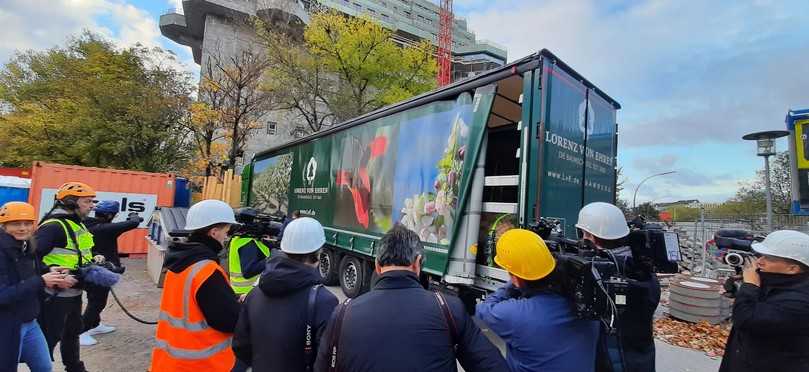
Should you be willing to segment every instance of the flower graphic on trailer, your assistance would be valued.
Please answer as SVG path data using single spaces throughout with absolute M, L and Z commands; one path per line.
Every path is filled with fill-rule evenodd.
M 399 151 L 396 170 L 396 220 L 417 233 L 422 241 L 430 243 L 448 244 L 456 213 L 463 163 L 467 150 L 469 128 L 467 124 L 471 119 L 471 98 L 463 97 L 451 107 L 434 107 L 439 112 L 432 112 L 408 123 L 406 127 L 409 133 L 429 133 L 429 135 L 420 135 L 407 138 L 400 136 Z
M 367 229 L 370 224 L 370 213 L 371 181 L 368 172 L 368 166 L 370 161 L 375 159 L 384 155 L 388 147 L 388 140 L 387 136 L 377 136 L 371 140 L 369 144 L 360 151 L 359 162 L 350 169 L 341 169 L 337 171 L 335 182 L 338 187 L 345 188 L 350 192 L 353 200 L 355 216 L 357 223 Z M 354 137 L 353 142 L 359 146 L 359 140 Z

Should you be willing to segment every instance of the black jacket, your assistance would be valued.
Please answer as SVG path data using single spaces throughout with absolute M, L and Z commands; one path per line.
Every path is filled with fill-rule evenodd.
M 44 282 L 39 273 L 39 260 L 35 257 L 31 243 L 26 243 L 26 251 L 22 250 L 23 242 L 17 240 L 4 231 L 0 231 L 0 371 L 16 370 L 16 353 L 6 352 L 10 350 L 19 350 L 20 330 L 21 324 L 34 320 L 39 313 L 40 307 L 39 297 L 44 287 Z
M 733 308 L 733 326 L 727 343 L 723 360 L 719 372 L 756 372 L 760 371 L 777 372 L 802 372 L 809 371 L 809 273 L 792 276 L 762 273 L 762 288 L 746 283 L 742 284 L 737 292 Z
M 351 301 L 348 305 L 338 343 L 337 366 L 339 371 L 366 372 L 440 372 L 457 370 L 456 358 L 466 371 L 509 371 L 505 361 L 498 350 L 483 334 L 465 310 L 460 300 L 453 296 L 445 296 L 456 324 L 458 349 L 454 351 L 449 326 L 434 294 L 421 286 L 416 275 L 408 271 L 391 271 L 382 275 L 370 292 Z M 335 322 L 332 318 L 321 340 L 315 371 L 327 371 L 329 362 L 329 346 Z
M 89 217 L 84 220 L 86 226 L 94 238 L 94 246 L 92 250 L 93 255 L 102 255 L 109 261 L 113 263 L 117 266 L 120 266 L 120 260 L 118 254 L 118 237 L 124 233 L 138 227 L 140 221 L 134 220 L 127 220 L 115 223 L 103 221 L 93 217 Z
M 267 261 L 266 263 L 267 258 L 257 245 L 256 239 L 252 239 L 250 242 L 240 248 L 238 252 L 242 276 L 245 278 L 252 278 L 262 273 L 266 267 Z
M 659 304 L 661 295 L 661 289 L 659 281 L 653 272 L 651 261 L 643 258 L 635 260 L 627 247 L 612 250 L 618 262 L 621 273 L 628 279 L 629 285 L 627 296 L 627 303 L 623 311 L 616 319 L 616 326 L 618 330 L 618 338 L 623 354 L 624 372 L 655 372 L 655 349 L 653 333 L 654 314 Z M 606 336 L 602 330 L 598 353 L 596 370 L 599 372 L 612 371 L 608 361 L 606 339 L 611 336 Z
M 225 277 L 217 271 L 202 283 L 196 294 L 196 299 L 208 325 L 221 332 L 233 333 L 240 309 L 240 305 L 236 296 Z M 164 262 L 164 267 L 177 274 L 197 262 L 208 259 L 219 263 L 218 253 L 224 248 L 219 242 L 209 237 L 200 237 L 192 236 L 187 243 L 175 243 L 170 246 Z
M 239 359 L 252 366 L 254 372 L 287 371 L 291 372 L 304 371 L 304 350 L 309 297 L 313 286 L 322 282 L 318 270 L 290 259 L 275 251 L 259 281 L 258 290 L 252 290 L 248 295 L 242 308 L 233 341 L 233 350 Z M 313 307 L 314 341 L 313 356 L 317 351 L 317 342 L 339 300 L 324 287 L 320 287 Z

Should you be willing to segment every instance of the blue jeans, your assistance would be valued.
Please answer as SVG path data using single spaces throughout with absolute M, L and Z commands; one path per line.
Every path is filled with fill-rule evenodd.
M 25 362 L 32 372 L 49 372 L 53 370 L 47 343 L 43 333 L 36 320 L 21 324 L 21 337 L 19 357 L 20 362 Z

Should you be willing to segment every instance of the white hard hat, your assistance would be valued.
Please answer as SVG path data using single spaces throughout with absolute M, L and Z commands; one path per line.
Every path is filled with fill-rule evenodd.
M 754 243 L 751 245 L 752 249 L 760 254 L 791 259 L 809 266 L 809 235 L 797 231 L 787 230 L 779 230 L 771 233 L 760 243 Z
M 294 254 L 307 254 L 315 252 L 325 244 L 325 233 L 321 224 L 315 219 L 308 217 L 303 217 L 292 220 L 286 227 L 283 232 L 283 236 L 280 246 L 283 252 Z
M 608 240 L 614 240 L 622 238 L 629 234 L 629 229 L 623 212 L 615 205 L 603 202 L 593 202 L 583 207 L 580 211 L 578 217 L 578 222 L 575 226 L 601 239 Z
M 197 230 L 217 224 L 225 223 L 230 224 L 238 224 L 235 220 L 233 209 L 226 203 L 222 201 L 209 199 L 201 201 L 190 207 L 186 216 L 186 223 L 185 230 Z

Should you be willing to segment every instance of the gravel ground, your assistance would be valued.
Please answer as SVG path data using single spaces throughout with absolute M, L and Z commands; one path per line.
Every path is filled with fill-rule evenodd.
M 88 371 L 94 372 L 101 371 L 116 371 L 139 372 L 148 370 L 155 329 L 154 325 L 143 325 L 128 318 L 110 296 L 108 305 L 102 314 L 102 320 L 104 324 L 115 326 L 118 330 L 109 334 L 95 336 L 99 343 L 95 345 L 81 348 L 81 355 Z M 152 321 L 156 320 L 159 309 L 161 290 L 154 285 L 146 274 L 145 259 L 123 259 L 123 264 L 127 267 L 127 271 L 122 280 L 114 289 L 123 303 L 131 313 L 145 320 Z M 55 351 L 54 372 L 64 371 L 59 350 L 58 344 Z M 20 371 L 28 371 L 27 367 L 21 366 Z
M 88 371 L 116 371 L 137 372 L 148 371 L 155 326 L 140 324 L 128 318 L 111 297 L 108 306 L 102 314 L 103 323 L 117 327 L 115 332 L 105 335 L 96 336 L 99 344 L 82 348 L 81 353 Z M 121 283 L 116 286 L 116 292 L 129 311 L 145 320 L 155 320 L 158 313 L 161 290 L 155 287 L 147 275 L 145 269 L 145 259 L 124 259 L 123 263 L 127 266 L 127 272 Z M 701 352 L 670 345 L 657 340 L 657 372 L 717 372 L 720 361 L 709 357 Z M 484 328 L 484 332 L 502 351 L 506 347 L 501 340 Z M 59 372 L 64 371 L 56 345 L 54 371 Z M 342 299 L 344 297 L 338 287 L 328 288 Z M 22 364 L 19 371 L 29 371 Z

